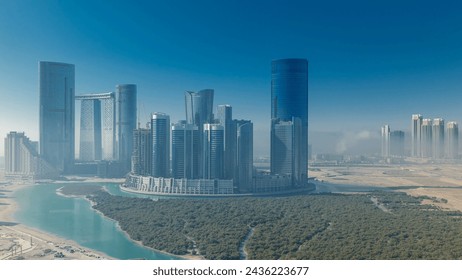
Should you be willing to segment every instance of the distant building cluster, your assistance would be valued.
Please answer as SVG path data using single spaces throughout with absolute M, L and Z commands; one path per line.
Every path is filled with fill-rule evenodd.
M 411 140 L 411 156 L 414 157 L 438 159 L 446 158 L 449 159 L 457 159 L 459 156 L 459 147 L 458 143 L 459 141 L 458 124 L 452 121 L 447 123 L 445 127 L 445 121 L 441 118 L 430 119 L 428 118 L 424 118 L 419 114 L 412 115 Z
M 402 131 L 391 131 L 389 125 L 384 125 L 381 129 L 381 156 L 384 158 L 403 157 L 409 155 L 414 158 L 433 159 L 459 159 L 459 137 L 458 124 L 453 121 L 445 123 L 444 119 L 440 118 L 424 118 L 419 114 L 413 114 L 411 120 L 412 120 L 410 136 L 410 151 L 406 155 L 404 148 L 405 144 L 404 137 L 405 133 Z
M 55 178 L 63 174 L 97 175 L 103 177 L 127 177 L 125 187 L 133 191 L 176 194 L 223 194 L 282 191 L 306 186 L 308 173 L 308 61 L 304 59 L 282 59 L 272 61 L 271 92 L 271 165 L 269 173 L 255 174 L 253 162 L 253 123 L 249 120 L 233 119 L 231 105 L 218 105 L 214 115 L 213 108 L 214 90 L 186 91 L 184 95 L 186 118 L 172 124 L 169 114 L 153 112 L 146 127 L 137 126 L 137 86 L 133 84 L 116 85 L 115 91 L 75 95 L 75 65 L 55 62 L 39 62 L 39 125 L 40 143 L 32 142 L 22 133 L 12 132 L 8 134 L 5 143 L 7 175 L 29 176 L 33 178 Z M 80 129 L 79 156 L 75 159 L 75 112 L 76 102 L 80 102 Z

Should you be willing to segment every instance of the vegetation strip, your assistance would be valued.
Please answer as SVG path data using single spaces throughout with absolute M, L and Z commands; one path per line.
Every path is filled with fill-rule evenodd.
M 249 230 L 249 225 L 255 229 L 245 247 L 248 259 L 462 259 L 462 213 L 457 211 L 443 211 L 432 205 L 421 205 L 422 200 L 434 199 L 427 197 L 413 197 L 397 192 L 376 192 L 365 195 L 350 195 L 328 194 L 298 196 L 279 198 L 176 199 L 153 201 L 149 199 L 114 196 L 104 191 L 98 191 L 87 197 L 95 203 L 93 207 L 109 217 L 119 222 L 121 228 L 129 234 L 131 238 L 140 241 L 148 247 L 179 255 L 195 252 L 208 259 L 237 259 L 241 257 L 239 249 Z M 395 215 L 382 211 L 371 200 L 372 196 Z

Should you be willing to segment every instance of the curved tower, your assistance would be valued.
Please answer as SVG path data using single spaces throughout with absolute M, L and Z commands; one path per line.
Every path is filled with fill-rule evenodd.
M 201 128 L 204 123 L 213 123 L 213 107 L 214 89 L 205 89 L 198 92 L 186 91 L 185 94 L 185 103 L 186 119 L 188 124 L 193 124 Z
M 272 174 L 285 175 L 292 177 L 292 187 L 303 186 L 306 184 L 308 163 L 308 61 L 305 59 L 281 59 L 272 61 L 271 87 L 271 170 Z

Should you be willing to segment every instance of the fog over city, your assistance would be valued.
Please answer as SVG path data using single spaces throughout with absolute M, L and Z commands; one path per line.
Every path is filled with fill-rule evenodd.
M 62 2 L 49 0 L 44 3 L 12 1 L 3 2 L 1 12 L 0 77 L 2 98 L 0 116 L 0 156 L 4 153 L 4 136 L 10 131 L 23 131 L 33 140 L 38 140 L 39 95 L 38 90 L 38 61 L 55 61 L 76 64 L 76 95 L 113 91 L 116 84 L 131 83 L 138 85 L 138 114 L 141 125 L 148 121 L 152 112 L 168 112 L 173 123 L 185 118 L 184 91 L 211 88 L 215 90 L 214 105 L 227 104 L 233 106 L 233 118 L 253 120 L 254 126 L 254 157 L 269 156 L 271 63 L 274 58 L 305 57 L 309 62 L 309 137 L 313 153 L 380 154 L 380 127 L 387 124 L 394 130 L 406 131 L 406 148 L 409 144 L 410 116 L 417 113 L 433 118 L 458 121 L 462 119 L 459 108 L 462 101 L 459 74 L 462 70 L 460 24 L 457 1 L 435 6 L 426 3 L 400 2 L 373 3 L 369 1 L 338 2 L 334 4 L 307 1 L 272 1 L 265 4 L 264 13 L 260 2 L 217 3 L 213 1 L 185 2 L 173 9 L 164 3 L 146 3 L 131 6 L 125 1 L 114 1 L 110 10 L 106 5 L 90 1 Z M 76 101 L 76 143 L 78 143 L 80 105 Z M 131 18 L 126 21 L 118 21 L 113 18 Z M 189 20 L 192 13 L 196 20 Z

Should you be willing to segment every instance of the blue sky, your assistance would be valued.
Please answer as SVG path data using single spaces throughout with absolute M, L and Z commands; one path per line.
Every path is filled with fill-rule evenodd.
M 270 114 L 270 64 L 272 59 L 292 57 L 308 58 L 309 62 L 309 133 L 324 132 L 378 131 L 381 125 L 388 123 L 394 129 L 409 129 L 411 113 L 420 113 L 427 117 L 442 117 L 448 120 L 462 121 L 462 5 L 455 1 L 253 1 L 179 1 L 104 1 L 0 0 L 0 137 L 2 141 L 8 131 L 14 130 L 23 131 L 33 139 L 38 140 L 38 61 L 42 60 L 72 63 L 76 65 L 76 93 L 112 91 L 118 83 L 136 83 L 138 87 L 139 113 L 144 122 L 150 112 L 160 111 L 170 114 L 173 121 L 185 118 L 183 91 L 215 88 L 215 104 L 232 104 L 235 118 L 252 120 L 255 124 L 256 154 L 265 154 L 268 150 Z M 0 142 L 0 154 L 3 154 L 3 142 Z

